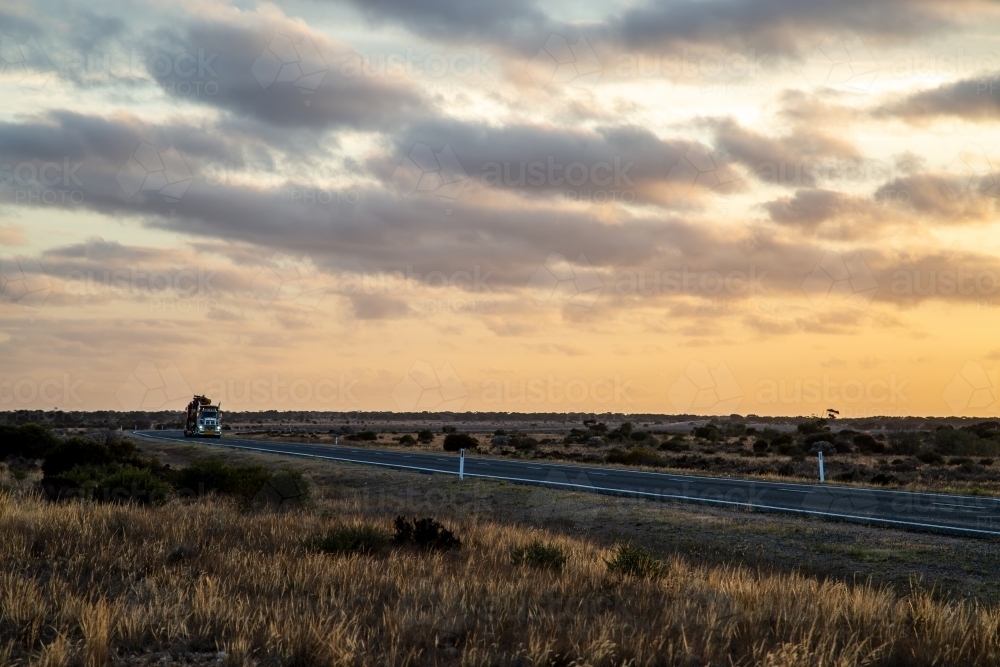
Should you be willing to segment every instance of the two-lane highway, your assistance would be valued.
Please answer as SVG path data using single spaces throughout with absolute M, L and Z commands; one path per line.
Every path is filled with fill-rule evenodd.
M 917 530 L 986 537 L 1000 537 L 1000 499 L 986 497 L 897 491 L 829 485 L 771 482 L 664 473 L 618 468 L 466 456 L 464 474 L 469 477 L 499 479 L 517 483 L 650 499 L 679 501 L 785 513 Z M 459 457 L 444 452 L 440 454 L 322 444 L 279 442 L 225 437 L 220 440 L 186 440 L 181 431 L 143 431 L 134 433 L 141 437 L 178 441 L 293 456 L 299 456 L 458 476 Z

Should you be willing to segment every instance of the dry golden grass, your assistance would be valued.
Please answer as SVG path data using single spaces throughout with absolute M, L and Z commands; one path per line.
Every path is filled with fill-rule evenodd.
M 885 665 L 1000 665 L 1000 611 L 971 603 L 939 603 L 923 591 L 899 598 L 886 589 L 827 582 L 796 575 L 758 575 L 743 569 L 697 567 L 675 558 L 661 579 L 629 579 L 609 574 L 604 562 L 611 552 L 581 539 L 470 519 L 451 524 L 465 544 L 461 551 L 437 554 L 393 550 L 381 556 L 332 557 L 307 551 L 302 542 L 335 523 L 365 521 L 391 528 L 391 516 L 375 517 L 349 499 L 294 513 L 244 513 L 220 500 L 176 501 L 155 509 L 77 503 L 54 505 L 24 494 L 0 492 L 0 664 L 60 665 L 155 664 L 196 654 L 229 664 L 323 665 L 442 664 L 481 665 Z M 561 572 L 512 567 L 511 548 L 536 539 L 562 546 L 571 556 Z

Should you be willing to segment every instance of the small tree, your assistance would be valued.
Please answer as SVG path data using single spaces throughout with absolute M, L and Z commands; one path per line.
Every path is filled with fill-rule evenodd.
M 464 433 L 450 433 L 445 436 L 443 447 L 445 451 L 458 451 L 461 449 L 475 449 L 478 445 L 478 441 L 471 435 Z

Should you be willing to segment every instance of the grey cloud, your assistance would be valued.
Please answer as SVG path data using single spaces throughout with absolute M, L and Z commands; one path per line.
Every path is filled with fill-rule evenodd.
M 842 2 L 782 0 L 710 0 L 705 2 L 652 2 L 629 9 L 612 22 L 620 43 L 648 48 L 697 44 L 713 44 L 736 48 L 749 48 L 786 55 L 801 55 L 810 40 L 840 31 L 848 31 L 880 40 L 903 40 L 946 30 L 955 25 L 962 9 L 976 6 L 976 2 L 955 3 L 946 12 L 944 6 L 927 0 L 898 0 L 878 3 L 856 0 Z
M 389 127 L 426 111 L 427 105 L 415 88 L 402 81 L 358 76 L 345 76 L 337 66 L 336 47 L 324 36 L 289 22 L 273 26 L 260 24 L 253 27 L 204 22 L 193 23 L 178 30 L 161 30 L 151 36 L 145 48 L 148 54 L 162 53 L 172 60 L 184 54 L 190 55 L 182 68 L 171 68 L 165 72 L 150 72 L 169 94 L 226 109 L 240 116 L 253 118 L 274 126 L 319 129 L 333 127 L 376 129 Z M 183 92 L 198 84 L 207 92 L 196 94 Z
M 921 91 L 885 105 L 876 110 L 875 116 L 897 116 L 912 120 L 928 119 L 941 116 L 950 116 L 964 118 L 970 120 L 993 120 L 1000 119 L 1000 77 L 994 72 L 982 76 L 945 84 L 933 89 Z

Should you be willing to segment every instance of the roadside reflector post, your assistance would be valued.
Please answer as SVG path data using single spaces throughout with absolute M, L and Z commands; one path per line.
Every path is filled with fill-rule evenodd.
M 460 481 L 464 481 L 464 448 L 460 449 L 459 472 L 459 477 Z
M 823 452 L 819 450 L 818 454 L 818 458 L 819 476 L 820 483 L 825 483 L 825 476 L 824 463 Z
M 335 436 L 335 445 L 339 445 L 339 436 Z

